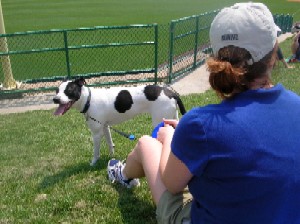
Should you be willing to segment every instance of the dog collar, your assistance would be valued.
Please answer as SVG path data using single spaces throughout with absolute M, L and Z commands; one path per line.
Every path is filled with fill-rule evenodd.
M 87 87 L 89 92 L 89 95 L 86 103 L 82 111 L 80 112 L 82 113 L 86 113 L 88 110 L 90 106 L 91 95 L 91 91 L 90 88 Z

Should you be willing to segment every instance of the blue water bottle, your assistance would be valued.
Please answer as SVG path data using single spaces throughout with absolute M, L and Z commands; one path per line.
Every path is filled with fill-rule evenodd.
M 164 127 L 164 122 L 162 122 L 158 124 L 153 130 L 151 135 L 153 138 L 157 138 L 157 134 L 159 130 L 160 127 Z

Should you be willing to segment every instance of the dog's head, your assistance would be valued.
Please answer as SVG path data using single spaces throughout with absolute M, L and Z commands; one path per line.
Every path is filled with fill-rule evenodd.
M 54 113 L 54 115 L 62 115 L 66 113 L 72 106 L 74 103 L 80 99 L 82 86 L 85 84 L 85 80 L 83 78 L 79 78 L 74 81 L 65 81 L 61 83 L 56 92 L 56 94 L 53 100 L 54 103 L 59 105 L 57 109 Z

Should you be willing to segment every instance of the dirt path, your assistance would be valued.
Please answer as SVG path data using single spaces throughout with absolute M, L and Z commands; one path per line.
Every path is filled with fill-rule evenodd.
M 183 77 L 180 78 L 170 86 L 173 88 L 181 95 L 186 95 L 194 93 L 202 93 L 209 89 L 210 87 L 208 80 L 209 74 L 207 70 L 205 65 L 203 65 L 198 68 L 192 72 Z

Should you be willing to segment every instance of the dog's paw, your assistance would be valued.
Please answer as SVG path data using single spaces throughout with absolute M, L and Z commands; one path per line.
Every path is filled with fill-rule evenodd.
M 100 158 L 93 158 L 90 164 L 90 166 L 95 166 L 97 162 L 99 159 Z

